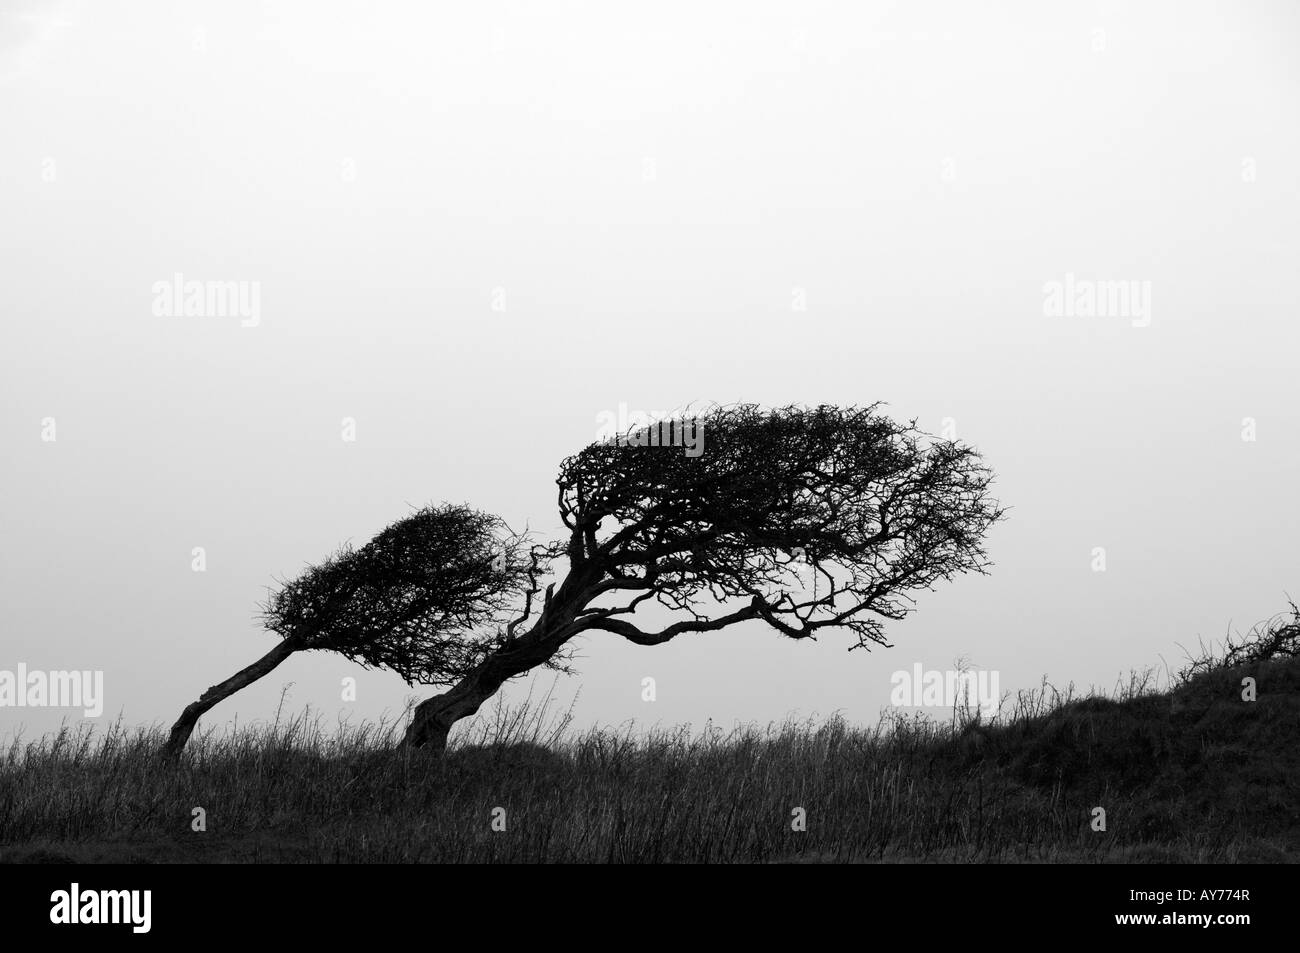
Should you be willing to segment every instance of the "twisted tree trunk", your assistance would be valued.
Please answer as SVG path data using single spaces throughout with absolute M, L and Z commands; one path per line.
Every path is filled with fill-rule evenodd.
M 416 706 L 402 743 L 406 748 L 426 748 L 440 755 L 445 750 L 451 728 L 459 720 L 471 716 L 509 680 L 551 660 L 576 633 L 572 625 L 579 609 L 591 600 L 593 592 L 587 588 L 603 577 L 599 567 L 585 565 L 567 576 L 557 593 L 548 587 L 544 608 L 531 629 L 507 648 L 492 655 L 472 670 L 448 691 L 425 700 Z
M 227 697 L 266 675 L 297 650 L 297 645 L 289 639 L 283 639 L 273 649 L 260 659 L 224 681 L 204 692 L 197 701 L 187 706 L 171 730 L 169 738 L 163 749 L 163 757 L 168 760 L 175 760 L 189 739 L 200 717 Z
M 476 713 L 482 703 L 493 695 L 496 689 L 490 687 L 476 675 L 469 675 L 449 691 L 425 700 L 415 708 L 412 719 L 403 741 L 404 746 L 414 748 L 427 748 L 439 755 L 445 750 L 450 731 L 455 722 Z
M 492 697 L 507 680 L 538 666 L 552 658 L 568 639 L 568 634 L 533 631 L 515 646 L 490 657 L 470 672 L 448 691 L 425 700 L 416 706 L 402 746 L 414 748 L 427 748 L 439 754 L 445 750 L 450 730 L 457 721 L 475 714 L 486 700 Z

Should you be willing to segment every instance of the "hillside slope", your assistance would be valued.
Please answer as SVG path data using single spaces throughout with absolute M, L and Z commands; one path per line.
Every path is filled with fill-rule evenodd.
M 161 729 L 77 731 L 25 745 L 14 744 L 0 759 L 0 861 L 263 861 L 878 862 L 905 861 L 1288 862 L 1300 857 L 1300 659 L 1294 655 L 1300 624 L 1271 625 L 1244 650 L 1196 663 L 1168 691 L 1153 691 L 1143 682 L 1116 697 L 1071 697 L 1048 690 L 1022 695 L 993 723 L 955 726 L 891 712 L 875 729 L 850 726 L 842 720 L 698 733 L 683 729 L 644 734 L 602 731 L 546 740 L 537 718 L 487 719 L 477 737 L 454 748 L 444 760 L 396 749 L 394 731 L 362 726 L 328 734 L 306 714 L 287 724 L 198 737 L 179 766 L 160 760 Z M 1243 678 L 1255 678 L 1256 700 L 1243 700 Z M 195 808 L 203 808 L 204 830 L 195 830 Z M 1097 808 L 1105 811 L 1105 830 L 1097 829 Z

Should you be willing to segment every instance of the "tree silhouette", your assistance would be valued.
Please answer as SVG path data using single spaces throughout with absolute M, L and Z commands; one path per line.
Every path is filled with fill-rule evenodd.
M 583 633 L 608 632 L 640 645 L 660 645 L 682 634 L 715 631 L 749 620 L 761 620 L 786 638 L 810 639 L 826 627 L 850 633 L 853 648 L 887 645 L 882 622 L 903 618 L 912 608 L 911 594 L 962 573 L 987 571 L 984 535 L 1005 512 L 989 495 L 992 474 L 972 447 L 935 438 L 881 415 L 876 404 L 865 408 L 791 407 L 767 411 L 752 405 L 713 408 L 693 421 L 706 447 L 696 456 L 636 433 L 592 444 L 562 464 L 557 482 L 560 517 L 569 535 L 547 551 L 568 561 L 564 580 L 550 585 L 538 610 L 531 601 L 514 623 L 528 628 L 506 638 L 444 692 L 416 706 L 404 743 L 443 749 L 454 722 L 471 715 L 508 680 L 561 657 L 570 641 Z M 677 618 L 662 628 L 644 629 L 636 613 L 654 602 Z
M 525 537 L 511 532 L 499 518 L 462 506 L 445 505 L 422 509 L 391 525 L 358 550 L 347 547 L 274 592 L 263 608 L 263 623 L 282 640 L 265 656 L 212 688 L 186 708 L 172 729 L 163 753 L 174 758 L 187 742 L 199 718 L 219 702 L 269 673 L 295 651 L 332 650 L 366 667 L 388 668 L 412 684 L 451 684 L 471 673 L 507 640 L 514 630 L 509 619 L 521 600 L 526 607 L 537 592 L 536 578 L 548 568 L 545 547 L 527 546 Z
M 744 404 L 713 408 L 685 423 L 698 441 L 689 452 L 643 427 L 591 445 L 563 462 L 557 482 L 559 513 L 567 538 L 538 545 L 494 517 L 463 507 L 430 507 L 394 524 L 358 551 L 346 550 L 283 587 L 265 606 L 266 623 L 283 640 L 270 654 L 209 691 L 187 708 L 173 729 L 166 752 L 179 753 L 201 715 L 299 650 L 330 649 L 366 666 L 390 668 L 409 682 L 447 687 L 416 706 L 403 743 L 442 751 L 454 723 L 473 714 L 508 681 L 541 666 L 566 668 L 571 640 L 601 631 L 647 646 L 757 620 L 789 638 L 806 640 L 831 627 L 851 636 L 850 649 L 886 645 L 883 622 L 902 619 L 913 608 L 912 594 L 963 573 L 987 571 L 984 534 L 1005 512 L 989 494 L 992 475 L 973 448 L 897 424 L 872 407 L 787 407 L 770 411 Z M 646 628 L 644 611 L 653 605 L 674 617 L 666 626 Z M 568 564 L 537 599 L 555 562 Z

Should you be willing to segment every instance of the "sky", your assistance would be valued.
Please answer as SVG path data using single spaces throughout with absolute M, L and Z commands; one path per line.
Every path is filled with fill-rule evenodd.
M 893 672 L 971 665 L 997 674 L 1004 693 L 1050 681 L 1108 688 L 1134 668 L 1178 666 L 1185 648 L 1279 612 L 1300 590 L 1300 359 L 1300 7 L 1288 2 L 543 4 L 31 2 L 0 2 L 0 668 L 102 671 L 104 723 L 170 724 L 186 703 L 272 648 L 257 614 L 268 587 L 427 502 L 468 503 L 547 537 L 559 534 L 554 482 L 559 462 L 597 437 L 602 414 L 721 402 L 869 405 L 975 445 L 997 473 L 996 495 L 1011 511 L 987 539 L 993 570 L 920 594 L 915 614 L 886 628 L 894 648 L 847 654 L 847 636 L 793 643 L 756 622 L 647 649 L 596 634 L 553 691 L 579 725 L 728 726 L 834 714 L 871 724 L 890 703 Z M 280 703 L 352 722 L 394 715 L 431 691 L 321 652 L 298 655 L 205 718 L 215 728 L 273 718 Z M 0 735 L 33 738 L 84 718 L 78 709 L 0 707 Z M 243 292 L 194 314 L 166 296 L 176 280 Z

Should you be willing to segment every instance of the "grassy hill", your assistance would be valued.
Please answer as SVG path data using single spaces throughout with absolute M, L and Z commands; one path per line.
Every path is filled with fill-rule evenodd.
M 950 724 L 895 714 L 868 730 L 838 720 L 704 733 L 662 732 L 647 737 L 601 730 L 575 736 L 540 710 L 498 713 L 444 759 L 395 750 L 393 726 L 368 726 L 327 734 L 309 717 L 220 738 L 198 737 L 180 765 L 168 766 L 155 755 L 165 736 L 161 729 L 77 731 L 10 748 L 0 758 L 0 861 L 583 862 L 1046 862 L 1290 862 L 1300 853 L 1300 614 L 1276 618 L 1190 664 L 1162 690 L 1144 676 L 1109 697 L 1043 688 L 1015 698 L 989 723 L 959 712 Z M 1256 679 L 1256 701 L 1242 700 L 1245 677 Z M 1097 807 L 1105 809 L 1106 830 L 1091 827 Z M 193 830 L 196 807 L 205 811 L 206 831 Z M 801 808 L 807 829 L 791 829 Z

